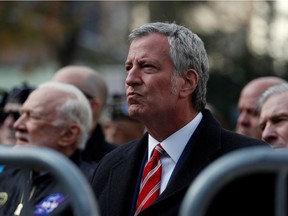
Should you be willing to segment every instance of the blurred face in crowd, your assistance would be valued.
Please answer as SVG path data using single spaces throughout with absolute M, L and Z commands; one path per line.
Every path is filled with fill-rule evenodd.
M 239 115 L 237 120 L 236 131 L 237 133 L 245 135 L 257 139 L 261 139 L 261 131 L 259 127 L 259 115 L 257 107 L 258 100 L 264 91 L 271 86 L 286 82 L 286 81 L 278 77 L 269 76 L 265 77 L 260 77 L 255 79 L 251 81 L 245 86 L 241 92 L 238 104 Z
M 251 137 L 260 139 L 261 137 L 261 131 L 259 127 L 259 116 L 257 108 L 257 102 L 262 92 L 259 88 L 256 87 L 258 86 L 252 86 L 252 85 L 242 90 L 238 104 L 239 115 L 237 121 L 236 132 Z
M 54 89 L 48 89 L 50 94 L 47 94 L 47 88 L 40 88 L 31 93 L 30 95 L 23 105 L 20 118 L 15 122 L 14 127 L 16 131 L 17 145 L 33 145 L 49 147 L 57 150 L 61 143 L 61 138 L 65 130 L 64 124 L 56 124 L 55 120 L 58 118 L 56 108 L 64 101 L 67 96 Z
M 104 126 L 105 139 L 110 143 L 117 145 L 121 145 L 127 143 L 140 137 L 144 135 L 145 128 L 142 123 L 132 120 L 124 119 L 120 119 L 118 120 L 111 120 L 105 123 Z
M 17 103 L 12 103 L 8 102 L 5 106 L 2 114 L 3 116 L 3 122 L 1 126 L 0 133 L 1 140 L 1 144 L 10 145 L 15 145 L 16 142 L 15 131 L 13 127 L 13 125 L 20 115 L 19 112 L 20 112 L 21 104 Z
M 163 115 L 172 114 L 169 109 L 173 109 L 178 97 L 176 93 L 172 91 L 173 64 L 169 54 L 169 45 L 166 37 L 159 34 L 153 34 L 146 36 L 137 38 L 131 43 L 126 63 L 125 65 L 127 73 L 126 82 L 126 93 L 127 97 L 129 114 L 134 118 L 147 123 L 151 119 L 159 118 Z
M 262 131 L 262 139 L 268 143 L 274 148 L 288 148 L 288 108 L 287 110 L 288 104 L 288 92 L 284 92 L 279 94 L 274 94 L 268 98 L 266 102 L 263 104 L 260 115 L 260 127 Z

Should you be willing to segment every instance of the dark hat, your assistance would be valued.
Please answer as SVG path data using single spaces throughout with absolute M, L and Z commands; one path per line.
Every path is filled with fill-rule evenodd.
M 3 108 L 5 105 L 7 99 L 8 93 L 6 90 L 2 89 L 0 89 L 0 108 Z
M 14 86 L 8 93 L 7 100 L 6 98 L 6 103 L 11 102 L 23 104 L 28 97 L 31 92 L 36 88 L 34 87 L 29 85 L 25 82 L 18 86 Z
M 3 123 L 6 117 L 4 113 L 4 109 L 3 111 L 7 98 L 8 94 L 6 90 L 2 89 L 0 91 L 0 126 Z

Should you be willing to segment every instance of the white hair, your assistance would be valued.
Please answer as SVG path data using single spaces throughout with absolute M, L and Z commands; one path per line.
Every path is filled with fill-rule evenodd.
M 260 112 L 264 104 L 268 99 L 271 96 L 275 94 L 279 94 L 285 92 L 287 92 L 288 90 L 288 83 L 283 83 L 281 84 L 275 85 L 270 87 L 264 91 L 264 92 L 261 96 L 258 101 L 258 109 Z
M 81 135 L 77 142 L 77 147 L 80 149 L 84 149 L 86 144 L 86 140 L 89 132 L 92 126 L 92 111 L 89 102 L 83 93 L 76 87 L 70 84 L 62 83 L 53 81 L 49 81 L 39 85 L 38 88 L 45 88 L 47 87 L 56 89 L 67 93 L 71 95 L 71 97 L 67 99 L 64 103 L 56 108 L 57 113 L 57 117 L 53 124 L 73 123 L 77 123 L 81 130 Z

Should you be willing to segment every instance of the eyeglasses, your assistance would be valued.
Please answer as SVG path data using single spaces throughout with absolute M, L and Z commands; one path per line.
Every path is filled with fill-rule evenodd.
M 20 112 L 18 111 L 10 111 L 12 110 L 8 111 L 5 111 L 1 110 L 0 113 L 0 122 L 3 123 L 8 116 L 11 115 L 15 121 L 20 117 Z

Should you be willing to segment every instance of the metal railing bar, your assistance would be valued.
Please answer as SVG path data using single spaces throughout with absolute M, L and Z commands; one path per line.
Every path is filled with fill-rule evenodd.
M 0 164 L 3 164 L 32 169 L 36 166 L 45 170 L 49 172 L 57 179 L 59 183 L 62 187 L 64 191 L 70 194 L 72 198 L 71 201 L 72 207 L 77 216 L 99 216 L 99 209 L 98 204 L 95 197 L 90 185 L 87 180 L 75 164 L 73 163 L 67 158 L 58 152 L 51 149 L 46 148 L 34 147 L 18 147 L 14 148 L 4 147 L 0 145 Z
M 274 150 L 268 147 L 251 147 L 231 152 L 215 161 L 203 170 L 196 178 L 189 188 L 180 207 L 180 216 L 196 215 L 201 216 L 206 212 L 209 201 L 211 200 L 222 187 L 232 180 L 245 175 L 255 173 L 255 171 L 260 172 L 275 173 L 280 172 L 287 173 L 288 169 L 288 149 L 278 150 Z M 275 206 L 278 208 L 286 208 L 286 204 L 284 205 L 281 203 L 286 201 L 282 193 L 286 192 L 286 183 L 284 188 L 280 185 L 277 191 L 277 194 L 280 189 L 282 192 L 278 194 L 280 202 Z M 284 176 L 279 176 L 279 184 L 283 186 L 283 181 L 285 181 Z M 281 216 L 282 216 L 283 212 L 281 212 Z

